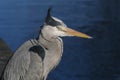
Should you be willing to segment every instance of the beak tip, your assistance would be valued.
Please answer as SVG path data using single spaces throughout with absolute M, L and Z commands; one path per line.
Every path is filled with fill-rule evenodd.
M 89 36 L 88 39 L 93 39 L 93 37 Z

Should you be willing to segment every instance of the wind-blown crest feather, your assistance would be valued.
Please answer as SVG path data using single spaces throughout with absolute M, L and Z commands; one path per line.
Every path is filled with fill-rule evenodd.
M 60 22 L 57 21 L 53 19 L 52 15 L 51 17 L 51 12 L 52 8 L 50 7 L 48 10 L 47 16 L 45 20 L 45 22 L 47 25 L 56 26 L 61 25 Z

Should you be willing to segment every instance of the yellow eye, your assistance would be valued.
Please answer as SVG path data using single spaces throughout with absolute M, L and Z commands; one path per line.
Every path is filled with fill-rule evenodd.
M 57 29 L 62 31 L 66 32 L 66 31 L 65 27 L 59 26 L 57 26 Z
M 61 26 L 60 26 L 55 27 L 59 30 L 63 30 L 61 28 Z

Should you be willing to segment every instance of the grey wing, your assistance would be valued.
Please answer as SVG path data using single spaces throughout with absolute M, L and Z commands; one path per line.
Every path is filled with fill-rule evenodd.
M 41 80 L 43 72 L 43 63 L 41 55 L 39 55 L 41 51 L 38 50 L 43 50 L 44 52 L 44 50 L 39 44 L 36 40 L 30 40 L 26 42 L 15 52 L 15 53 L 7 65 L 5 70 L 4 73 L 4 80 Z M 34 47 L 37 46 L 39 47 Z M 44 55 L 43 56 L 44 58 Z

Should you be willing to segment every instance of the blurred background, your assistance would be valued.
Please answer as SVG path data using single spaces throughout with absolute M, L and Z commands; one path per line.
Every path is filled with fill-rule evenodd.
M 55 70 L 50 73 L 47 80 L 120 80 L 120 27 L 120 0 L 6 0 L 0 0 L 0 38 L 3 39 L 13 52 L 22 44 L 26 41 L 32 38 L 36 38 L 38 34 L 40 29 L 40 25 L 42 25 L 43 24 L 47 13 L 47 9 L 51 6 L 53 7 L 52 11 L 52 15 L 64 21 L 68 26 L 72 28 L 90 35 L 94 38 L 92 39 L 84 39 L 80 38 L 72 37 L 63 38 L 64 44 L 64 51 L 62 59 L 60 63 Z

